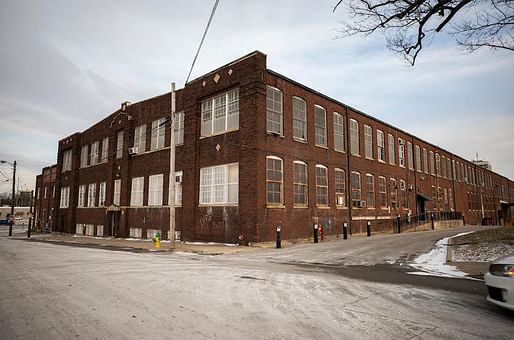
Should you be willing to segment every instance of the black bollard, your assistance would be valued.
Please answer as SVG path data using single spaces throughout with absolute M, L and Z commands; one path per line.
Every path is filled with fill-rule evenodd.
M 435 215 L 431 214 L 431 226 L 432 230 L 436 229 L 434 227 L 434 216 Z
M 371 235 L 370 224 L 372 223 L 369 221 L 367 221 L 367 236 L 370 237 Z
M 397 217 L 398 229 L 398 233 L 401 233 L 401 220 L 400 215 L 399 213 Z
M 9 220 L 9 232 L 8 236 L 11 237 L 12 235 L 12 231 L 13 221 L 11 220 Z
M 281 248 L 281 237 L 280 239 L 281 228 L 282 227 L 278 226 L 276 228 L 276 249 Z
M 314 224 L 314 230 L 313 228 L 314 238 L 314 243 L 318 243 L 318 225 L 316 224 Z
M 463 222 L 463 226 L 466 226 L 465 221 L 465 217 L 463 214 L 462 218 Z
M 346 241 L 347 237 L 347 224 L 348 223 L 344 222 L 343 227 L 343 237 Z

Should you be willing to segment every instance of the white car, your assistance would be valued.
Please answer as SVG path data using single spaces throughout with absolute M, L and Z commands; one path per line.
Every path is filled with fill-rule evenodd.
M 484 276 L 484 280 L 488 290 L 487 300 L 490 302 L 507 309 L 514 311 L 514 254 L 500 258 L 492 262 L 488 271 Z

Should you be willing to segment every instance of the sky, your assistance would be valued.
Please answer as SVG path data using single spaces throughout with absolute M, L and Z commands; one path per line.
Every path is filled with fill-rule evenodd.
M 495 172 L 514 180 L 514 110 L 513 106 L 514 52 L 482 50 L 471 54 L 459 49 L 451 36 L 441 33 L 424 49 L 413 68 L 387 49 L 382 35 L 338 39 L 338 30 L 348 17 L 343 8 L 331 12 L 337 0 L 265 0 L 259 1 L 221 0 L 191 75 L 193 79 L 255 50 L 267 53 L 268 68 L 469 160 L 478 158 L 490 161 Z M 0 160 L 17 161 L 19 190 L 33 189 L 42 167 L 56 163 L 58 140 L 75 132 L 84 130 L 113 112 L 125 101 L 135 102 L 168 92 L 173 81 L 182 89 L 215 0 L 82 1 L 74 0 L 29 1 L 25 0 L 1 0 L 0 17 Z M 10 191 L 12 168 L 9 164 L 0 164 L 0 192 Z

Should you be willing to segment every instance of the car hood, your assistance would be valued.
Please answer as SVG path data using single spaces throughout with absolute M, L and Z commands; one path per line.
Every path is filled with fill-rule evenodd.
M 490 263 L 493 264 L 514 264 L 514 254 L 510 254 L 510 255 L 502 257 L 497 259 Z

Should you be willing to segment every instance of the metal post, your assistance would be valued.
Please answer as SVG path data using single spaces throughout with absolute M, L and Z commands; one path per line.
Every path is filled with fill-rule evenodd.
M 367 221 L 367 236 L 370 237 L 371 235 L 370 224 L 372 223 L 369 221 Z
M 170 245 L 170 249 L 175 249 L 175 130 L 175 117 L 176 103 L 175 84 L 176 83 L 172 82 L 171 87 L 171 114 L 170 118 L 171 122 L 170 145 L 170 182 L 170 203 L 169 201 L 170 208 L 169 235 Z
M 314 243 L 318 243 L 318 224 L 314 224 L 313 231 L 314 239 Z
M 465 220 L 465 216 L 463 215 L 462 214 L 463 226 L 466 226 Z
M 35 191 L 31 190 L 31 200 L 29 212 L 29 219 L 27 233 L 27 238 L 30 238 L 31 229 L 32 215 L 32 209 L 34 200 L 33 198 L 33 194 L 34 192 Z
M 278 226 L 276 228 L 276 249 L 281 248 L 281 238 L 280 236 L 281 232 L 281 228 L 282 227 Z
M 434 227 L 434 216 L 432 212 L 431 217 L 431 226 L 432 230 L 436 229 Z
M 397 215 L 398 232 L 399 233 L 401 233 L 401 221 L 400 214 Z
M 347 224 L 345 221 L 343 224 L 343 237 L 346 241 L 347 237 Z
M 14 217 L 15 197 L 15 184 L 16 166 L 16 161 L 14 161 L 13 168 L 13 173 L 12 192 L 12 196 L 11 213 L 10 215 L 13 219 Z M 13 222 L 9 222 L 9 237 L 13 236 L 12 235 L 12 228 Z

